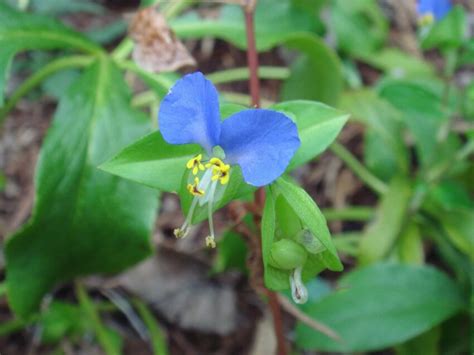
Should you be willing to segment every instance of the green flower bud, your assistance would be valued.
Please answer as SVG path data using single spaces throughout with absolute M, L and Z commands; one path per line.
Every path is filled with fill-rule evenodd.
M 282 239 L 272 244 L 270 255 L 269 264 L 279 269 L 286 270 L 292 270 L 298 267 L 302 267 L 306 260 L 307 256 L 307 252 L 303 246 L 289 239 Z

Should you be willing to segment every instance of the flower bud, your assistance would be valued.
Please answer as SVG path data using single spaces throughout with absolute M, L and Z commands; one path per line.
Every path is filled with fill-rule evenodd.
M 303 246 L 289 239 L 282 239 L 272 244 L 270 255 L 269 264 L 279 269 L 286 270 L 292 270 L 298 267 L 302 267 L 306 260 L 307 256 L 307 252 Z

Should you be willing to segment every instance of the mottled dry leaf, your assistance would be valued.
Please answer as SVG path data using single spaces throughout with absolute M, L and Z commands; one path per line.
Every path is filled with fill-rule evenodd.
M 231 282 L 223 280 L 211 280 L 207 275 L 209 271 L 208 267 L 185 255 L 171 250 L 159 250 L 155 258 L 150 258 L 123 274 L 116 279 L 118 285 L 135 294 L 150 304 L 153 308 L 161 313 L 168 321 L 178 325 L 184 329 L 227 335 L 235 331 L 239 325 L 238 320 L 242 319 L 237 307 L 237 295 Z
M 168 25 L 163 15 L 156 11 L 154 7 L 148 7 L 136 13 L 130 22 L 129 33 L 135 44 L 132 56 L 136 63 L 146 70 L 153 72 L 158 72 L 173 71 L 186 66 L 195 66 L 196 62 L 181 42 L 176 37 Z

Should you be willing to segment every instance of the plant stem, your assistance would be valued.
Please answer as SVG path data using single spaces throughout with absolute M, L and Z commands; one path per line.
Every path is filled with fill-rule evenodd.
M 331 151 L 343 161 L 366 185 L 374 191 L 379 194 L 384 194 L 388 189 L 387 185 L 377 177 L 374 175 L 362 164 L 342 145 L 336 142 L 334 142 L 330 147 Z
M 89 297 L 83 285 L 79 281 L 75 283 L 76 294 L 78 299 L 81 307 L 89 319 L 93 327 L 98 341 L 107 355 L 119 355 L 119 353 L 112 341 L 106 329 L 102 323 L 98 314 L 92 301 Z
M 256 0 L 247 0 L 246 6 L 244 6 L 247 46 L 247 57 L 249 73 L 250 75 L 249 82 L 251 98 L 251 105 L 257 109 L 260 105 L 260 89 L 258 73 L 258 57 L 255 40 L 254 21 L 254 11 L 256 3 Z M 273 319 L 274 329 L 277 342 L 277 351 L 278 355 L 287 355 L 284 333 L 281 310 L 281 308 L 276 293 L 270 290 L 265 289 Z M 256 205 L 262 209 L 265 203 L 265 191 L 263 188 L 259 188 L 255 193 L 254 199 Z M 262 242 L 258 237 L 258 245 Z
M 132 100 L 131 105 L 134 107 L 141 107 L 148 106 L 151 104 L 156 105 L 159 99 L 155 92 L 151 91 L 145 91 L 134 96 Z
M 256 49 L 254 26 L 253 15 L 254 10 L 253 6 L 250 5 L 245 8 L 245 18 L 247 41 L 247 58 L 250 75 L 249 81 L 251 98 L 251 105 L 257 108 L 260 106 L 260 86 L 258 76 L 258 55 Z
M 147 305 L 138 298 L 133 299 L 133 303 L 145 324 L 146 324 L 152 346 L 154 355 L 167 355 L 169 354 L 167 346 L 166 339 L 162 331 L 153 314 L 150 310 Z
M 7 115 L 15 106 L 19 100 L 37 86 L 49 76 L 61 70 L 72 68 L 88 66 L 92 61 L 94 57 L 86 56 L 71 56 L 69 57 L 64 57 L 51 62 L 35 73 L 21 84 L 10 97 L 3 107 L 0 108 L 0 125 L 2 124 Z
M 176 1 L 172 1 L 168 2 L 168 6 L 167 7 L 163 9 L 163 13 L 166 19 L 169 20 L 177 16 L 178 15 L 187 8 L 195 3 L 198 0 L 174 0 Z
M 219 84 L 224 83 L 235 81 L 248 80 L 250 76 L 249 68 L 244 67 L 242 68 L 237 68 L 219 71 L 212 73 L 207 75 L 207 78 L 215 84 Z M 260 78 L 265 79 L 272 79 L 283 80 L 288 78 L 290 73 L 289 69 L 285 67 L 261 66 L 258 71 Z

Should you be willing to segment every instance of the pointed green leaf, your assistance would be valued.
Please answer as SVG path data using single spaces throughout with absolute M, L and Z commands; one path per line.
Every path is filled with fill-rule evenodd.
M 372 351 L 396 345 L 423 333 L 460 311 L 466 304 L 459 286 L 444 274 L 431 267 L 394 264 L 377 264 L 353 272 L 344 277 L 339 285 L 339 291 L 334 292 L 316 302 L 305 304 L 304 311 L 311 317 L 325 324 L 338 333 L 343 341 L 338 342 L 302 324 L 298 325 L 296 333 L 296 343 L 305 349 L 346 353 Z
M 183 175 L 186 170 L 186 163 L 201 151 L 200 147 L 196 145 L 172 145 L 165 142 L 160 132 L 156 131 L 147 135 L 123 149 L 113 158 L 100 166 L 100 169 L 105 171 L 162 191 L 176 192 L 180 190 Z
M 3 95 L 5 84 L 7 80 L 10 64 L 13 57 L 18 52 L 29 49 L 42 49 L 73 48 L 90 53 L 101 53 L 101 48 L 83 36 L 51 18 L 20 12 L 12 8 L 5 4 L 0 3 L 0 105 L 3 105 Z
M 42 147 L 36 173 L 36 201 L 31 219 L 23 229 L 9 239 L 6 244 L 7 284 L 9 302 L 14 311 L 21 316 L 27 316 L 36 310 L 44 294 L 50 291 L 57 283 L 66 281 L 80 275 L 102 272 L 110 273 L 119 271 L 143 259 L 151 253 L 149 238 L 157 206 L 157 194 L 151 190 L 98 170 L 97 166 L 149 129 L 148 117 L 130 107 L 130 95 L 121 73 L 113 62 L 104 57 L 96 62 L 70 87 L 61 100 L 53 122 Z
M 412 195 L 410 183 L 401 177 L 396 177 L 391 182 L 388 190 L 383 196 L 376 213 L 374 221 L 370 224 L 361 240 L 359 247 L 359 261 L 363 264 L 367 264 L 384 258 L 389 252 L 394 245 L 404 225 L 409 202 Z
M 301 145 L 289 165 L 290 170 L 307 162 L 325 150 L 335 139 L 348 119 L 349 115 L 321 103 L 303 100 L 297 100 L 279 103 L 271 106 L 271 109 L 283 112 L 294 120 L 298 128 L 299 137 L 301 141 Z
M 283 100 L 302 99 L 321 101 L 327 104 L 333 105 L 337 104 L 341 92 L 343 88 L 343 80 L 341 64 L 338 56 L 323 40 L 311 33 L 299 33 L 286 36 L 280 43 L 291 49 L 299 51 L 302 55 L 295 60 L 291 67 L 291 73 L 289 78 L 284 82 L 281 95 Z

